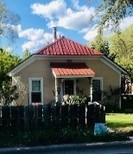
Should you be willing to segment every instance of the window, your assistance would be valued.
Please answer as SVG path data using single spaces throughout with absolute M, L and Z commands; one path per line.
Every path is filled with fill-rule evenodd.
M 42 103 L 43 102 L 42 98 L 43 98 L 42 94 L 43 96 L 43 79 L 41 78 L 31 78 L 29 79 L 30 83 L 29 81 L 30 86 L 29 84 L 30 90 L 30 103 Z
M 102 94 L 103 86 L 103 82 L 102 78 L 94 78 L 93 81 L 93 101 L 101 101 L 102 99 Z

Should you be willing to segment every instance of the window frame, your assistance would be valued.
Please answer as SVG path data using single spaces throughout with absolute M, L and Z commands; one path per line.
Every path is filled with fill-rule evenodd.
M 40 103 L 43 104 L 43 78 L 33 77 L 32 78 L 29 78 L 29 102 L 31 105 L 32 103 L 37 103 L 37 104 L 40 104 Z M 37 91 L 32 91 L 32 81 L 40 81 L 40 93 L 41 93 L 41 102 L 39 103 L 39 102 L 33 102 L 31 101 L 32 99 L 31 97 L 32 97 L 32 92 L 37 92 Z M 39 92 L 39 91 L 38 92 Z

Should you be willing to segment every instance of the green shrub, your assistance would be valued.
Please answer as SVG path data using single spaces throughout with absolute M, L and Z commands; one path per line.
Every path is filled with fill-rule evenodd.
M 88 130 L 89 129 L 81 129 L 77 130 L 71 129 L 63 129 L 59 131 L 51 130 L 43 131 L 45 130 L 40 130 L 25 132 L 27 131 L 21 132 L 9 132 L 11 131 L 1 132 L 0 135 L 0 147 L 7 147 L 26 146 L 40 146 L 52 144 L 56 144 L 73 143 L 85 143 L 102 141 L 106 141 L 123 140 L 127 140 L 127 136 L 122 134 L 115 134 L 117 133 L 111 134 L 107 134 L 101 137 L 92 135 Z

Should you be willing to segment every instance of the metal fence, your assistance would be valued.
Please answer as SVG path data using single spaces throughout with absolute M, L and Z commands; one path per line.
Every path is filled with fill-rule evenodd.
M 9 130 L 15 130 L 13 131 L 20 130 L 24 130 L 51 129 L 55 129 L 59 130 L 65 128 L 72 128 L 76 129 L 81 128 L 86 128 L 93 129 L 95 123 L 105 123 L 105 107 L 97 104 L 87 104 L 89 105 L 84 104 L 76 105 L 78 104 L 72 105 L 58 105 L 54 106 L 50 104 L 48 105 L 28 106 L 6 106 L 0 107 L 0 129 Z

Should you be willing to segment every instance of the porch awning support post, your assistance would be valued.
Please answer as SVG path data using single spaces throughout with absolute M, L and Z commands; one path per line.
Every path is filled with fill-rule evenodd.
M 90 78 L 90 102 L 92 102 L 93 96 L 93 87 L 92 82 L 92 78 Z
M 58 102 L 58 80 L 59 79 L 55 78 L 55 101 Z

